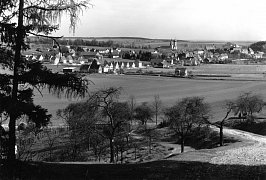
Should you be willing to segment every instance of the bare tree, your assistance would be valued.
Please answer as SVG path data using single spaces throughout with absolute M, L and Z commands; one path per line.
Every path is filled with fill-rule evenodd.
M 235 104 L 233 110 L 235 114 L 236 115 L 240 116 L 238 117 L 244 120 L 254 120 L 255 118 L 254 113 L 258 113 L 262 111 L 262 107 L 263 108 L 265 103 L 260 95 L 253 95 L 250 93 L 246 93 L 242 94 L 236 99 Z
M 130 95 L 128 100 L 128 104 L 130 111 L 130 119 L 132 125 L 132 121 L 134 117 L 134 112 L 136 105 L 136 99 L 134 95 Z
M 94 122 L 95 126 L 100 128 L 90 128 L 93 132 L 98 134 L 104 137 L 109 140 L 110 158 L 110 162 L 113 163 L 114 161 L 114 144 L 116 137 L 120 135 L 122 132 L 127 131 L 128 127 L 129 127 L 130 111 L 128 104 L 125 102 L 120 102 L 118 101 L 121 88 L 110 87 L 110 88 L 99 90 L 90 94 L 90 95 L 86 102 L 81 102 L 81 107 L 84 107 L 84 109 L 89 109 L 84 106 L 90 107 L 94 109 L 93 111 L 89 111 L 90 116 L 83 116 L 86 118 L 90 118 L 94 117 L 95 121 Z M 81 110 L 78 114 L 83 114 Z M 82 126 L 82 125 L 78 123 L 78 126 Z M 86 131 L 86 129 L 83 130 Z
M 152 140 L 158 136 L 158 134 L 156 130 L 156 128 L 145 128 L 144 135 L 145 136 L 146 136 L 148 140 L 149 154 L 151 153 L 151 148 L 152 150 L 151 146 L 152 148 L 152 142 L 153 144 Z
M 134 117 L 135 119 L 141 121 L 141 123 L 143 126 L 144 124 L 146 128 L 147 121 L 152 120 L 153 114 L 153 112 L 149 105 L 145 102 L 143 103 L 135 108 L 135 112 Z
M 49 161 L 53 161 L 53 154 L 54 150 L 56 147 L 56 145 L 59 146 L 59 137 L 62 141 L 63 139 L 63 134 L 58 133 L 60 132 L 54 133 L 56 130 L 54 130 L 51 128 L 46 128 L 41 132 L 44 133 L 45 137 L 41 137 L 43 138 L 44 141 L 45 139 L 45 144 L 47 144 L 47 148 L 49 152 Z M 43 142 L 42 140 L 41 142 Z
M 184 152 L 184 148 L 185 140 L 188 134 L 192 130 L 193 126 L 197 125 L 202 124 L 205 122 L 207 123 L 207 120 L 209 116 L 209 105 L 203 101 L 203 98 L 199 97 L 187 97 L 189 98 L 184 98 L 173 106 L 167 109 L 166 108 L 165 115 L 170 123 L 170 128 L 174 130 L 177 136 L 178 135 L 181 139 L 181 153 Z
M 91 137 L 94 132 L 94 128 L 99 118 L 98 108 L 96 105 L 86 101 L 75 103 L 70 104 L 64 109 L 59 109 L 57 112 L 57 116 L 63 119 L 66 123 L 69 128 L 69 133 L 68 138 L 70 147 L 72 150 L 72 156 L 73 160 L 76 160 L 80 151 L 82 146 L 87 143 L 90 143 L 90 141 Z M 88 148 L 91 144 L 86 144 Z
M 162 106 L 162 102 L 159 95 L 157 94 L 158 95 L 154 95 L 154 100 L 152 104 L 153 110 L 154 112 L 156 125 L 157 125 L 158 115 L 160 114 Z
M 233 102 L 229 101 L 227 102 L 226 103 L 226 107 L 225 105 L 226 110 L 226 114 L 224 118 L 223 117 L 222 121 L 218 122 L 218 126 L 220 131 L 219 133 L 220 135 L 220 139 L 219 141 L 221 147 L 222 145 L 223 147 L 224 143 L 223 129 L 225 121 L 228 120 L 228 117 L 230 113 L 231 113 L 234 108 L 234 106 L 235 106 Z M 217 124 L 216 122 L 215 124 Z

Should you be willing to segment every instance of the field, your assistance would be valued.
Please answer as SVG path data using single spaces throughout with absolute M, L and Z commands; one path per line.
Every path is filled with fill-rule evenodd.
M 132 45 L 136 47 L 138 47 L 147 46 L 151 48 L 150 50 L 154 50 L 153 49 L 161 46 L 165 47 L 170 45 L 170 39 L 153 39 L 137 37 L 64 37 L 63 40 L 69 40 L 73 41 L 77 39 L 81 39 L 84 41 L 93 41 L 91 40 L 103 41 L 107 42 L 108 41 L 113 41 L 113 42 L 118 44 L 122 44 L 126 46 L 130 46 Z M 177 40 L 177 49 L 183 50 L 186 49 L 190 50 L 193 49 L 200 49 L 205 48 L 206 45 L 214 45 L 218 48 L 222 48 L 221 47 L 228 42 L 224 41 L 193 41 L 181 40 Z M 235 41 L 231 43 L 235 43 L 242 46 L 248 46 L 255 42 L 247 41 Z M 32 44 L 31 48 L 35 49 L 38 48 L 46 48 L 44 49 L 51 47 L 51 45 L 36 44 Z M 125 48 L 121 48 L 124 50 L 128 50 L 129 51 L 130 49 Z M 102 47 L 92 47 L 97 49 Z M 140 50 L 138 49 L 134 49 L 135 51 Z M 105 48 L 109 48 L 111 47 L 107 47 Z
M 163 102 L 163 106 L 167 107 L 173 104 L 178 100 L 185 97 L 196 96 L 204 97 L 206 102 L 210 103 L 213 115 L 210 121 L 217 121 L 222 119 L 225 115 L 225 109 L 223 108 L 225 101 L 234 99 L 243 92 L 250 92 L 262 95 L 266 99 L 266 82 L 263 77 L 255 80 L 245 80 L 242 78 L 237 79 L 221 80 L 192 79 L 184 78 L 178 78 L 156 77 L 149 76 L 107 75 L 96 74 L 86 76 L 93 82 L 90 87 L 90 91 L 94 91 L 101 88 L 106 88 L 111 86 L 123 88 L 120 98 L 122 101 L 126 101 L 130 95 L 134 95 L 138 103 L 145 102 L 152 102 L 154 95 L 158 94 Z M 79 100 L 68 100 L 64 98 L 59 99 L 47 93 L 47 91 L 43 91 L 43 97 L 36 92 L 35 102 L 45 107 L 54 115 L 57 109 L 66 107 L 67 104 L 75 102 Z M 52 120 L 53 124 L 60 124 L 63 122 L 56 120 L 58 119 L 54 116 Z

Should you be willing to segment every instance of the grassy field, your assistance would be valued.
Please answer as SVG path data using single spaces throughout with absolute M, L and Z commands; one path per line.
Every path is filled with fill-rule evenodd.
M 113 41 L 114 43 L 121 44 L 128 46 L 129 45 L 133 45 L 137 47 L 147 46 L 151 48 L 150 50 L 152 50 L 155 48 L 162 46 L 169 46 L 170 44 L 170 39 L 153 39 L 137 37 L 66 37 L 62 39 L 69 39 L 73 41 L 76 39 L 81 39 L 84 41 L 93 41 L 91 40 L 103 41 L 107 42 L 108 41 Z M 206 45 L 214 45 L 218 48 L 222 48 L 222 46 L 228 42 L 224 41 L 193 41 L 181 40 L 177 40 L 177 49 L 189 49 L 187 50 L 196 49 L 200 49 L 205 48 Z M 235 43 L 242 46 L 248 46 L 255 42 L 247 41 L 235 41 L 231 43 Z M 31 45 L 33 49 L 40 48 L 47 48 L 50 46 L 39 44 L 35 45 Z M 93 47 L 96 48 L 101 48 L 99 47 Z M 105 47 L 108 48 L 110 47 Z M 128 50 L 130 49 L 125 49 Z M 136 50 L 138 49 L 133 49 Z
M 234 80 L 211 80 L 197 79 L 175 78 L 143 76 L 111 75 L 105 75 L 95 74 L 87 76 L 93 83 L 90 87 L 90 91 L 94 91 L 101 88 L 106 88 L 111 86 L 124 88 L 119 99 L 126 101 L 130 95 L 134 95 L 136 97 L 137 103 L 146 102 L 152 102 L 154 95 L 158 94 L 163 102 L 164 106 L 167 107 L 173 104 L 178 100 L 185 97 L 194 96 L 200 96 L 205 98 L 206 102 L 211 103 L 213 118 L 212 116 L 211 121 L 216 121 L 220 120 L 224 117 L 225 113 L 224 105 L 226 100 L 235 99 L 240 93 L 249 92 L 260 94 L 266 99 L 266 81 L 261 79 L 258 81 Z M 66 107 L 70 103 L 78 101 L 76 100 L 70 100 L 63 98 L 59 99 L 47 93 L 47 91 L 43 91 L 43 97 L 36 92 L 35 101 L 36 103 L 48 108 L 49 112 L 55 115 L 57 109 Z M 59 124 L 63 122 L 57 120 L 54 116 L 52 120 L 54 124 Z

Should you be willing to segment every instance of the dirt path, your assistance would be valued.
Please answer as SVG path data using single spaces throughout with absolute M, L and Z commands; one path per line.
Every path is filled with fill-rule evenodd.
M 224 131 L 225 135 L 237 137 L 243 141 L 248 142 L 246 146 L 240 147 L 224 150 L 218 151 L 216 152 L 216 156 L 211 159 L 211 163 L 216 164 L 233 164 L 254 165 L 259 165 L 266 164 L 266 136 L 263 136 L 243 131 L 233 129 L 229 129 L 225 128 Z M 218 130 L 218 128 L 212 127 L 214 130 Z

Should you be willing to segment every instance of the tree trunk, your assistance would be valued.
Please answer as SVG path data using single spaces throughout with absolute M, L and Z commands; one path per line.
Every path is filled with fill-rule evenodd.
M 110 142 L 110 163 L 114 163 L 114 149 L 113 140 L 111 137 Z
M 121 161 L 121 165 L 123 162 L 123 148 L 120 148 Z
M 183 136 L 181 136 L 181 153 L 185 152 L 184 151 L 184 145 L 185 141 Z
M 151 135 L 149 138 L 149 154 L 151 154 Z
M 19 11 L 17 32 L 16 42 L 15 53 L 14 62 L 13 79 L 12 98 L 13 108 L 14 108 L 12 112 L 10 112 L 9 129 L 9 137 L 8 156 L 8 163 L 9 161 L 11 168 L 16 158 L 15 152 L 16 138 L 16 129 L 15 131 L 17 115 L 16 114 L 17 97 L 18 89 L 18 69 L 19 63 L 21 56 L 21 48 L 23 40 L 23 35 L 24 33 L 22 32 L 23 28 L 23 14 L 24 0 L 20 0 L 19 5 Z
M 137 158 L 137 151 L 136 153 L 137 147 L 135 145 L 135 161 Z
M 158 113 L 156 111 L 155 115 L 156 121 L 156 127 L 157 125 L 157 121 Z
M 220 126 L 220 146 L 223 146 L 224 145 L 223 138 L 223 123 L 221 123 Z

